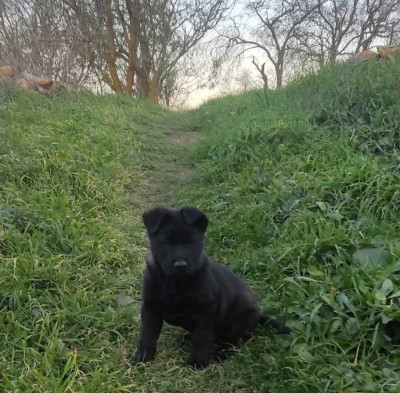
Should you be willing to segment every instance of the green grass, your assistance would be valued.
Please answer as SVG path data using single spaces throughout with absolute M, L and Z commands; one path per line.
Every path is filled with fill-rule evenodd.
M 400 249 L 399 235 L 400 210 L 399 139 L 400 125 L 400 63 L 381 64 L 371 63 L 356 68 L 346 64 L 326 68 L 316 75 L 307 76 L 280 91 L 256 92 L 211 101 L 198 110 L 188 115 L 204 135 L 197 152 L 197 175 L 190 186 L 185 187 L 180 203 L 198 205 L 211 215 L 211 224 L 207 245 L 212 256 L 230 264 L 256 290 L 264 307 L 285 315 L 294 332 L 290 340 L 273 340 L 259 335 L 228 363 L 224 370 L 241 386 L 257 391 L 286 392 L 400 392 L 400 349 L 392 340 L 399 343 Z
M 400 286 L 400 174 L 399 136 L 400 128 L 400 63 L 371 63 L 355 67 L 348 65 L 333 66 L 299 80 L 280 91 L 258 91 L 211 101 L 197 110 L 178 114 L 151 107 L 147 102 L 112 96 L 98 97 L 86 92 L 48 97 L 36 93 L 26 94 L 4 85 L 0 89 L 0 340 L 0 390 L 6 392 L 270 392 L 400 392 L 399 306 Z M 157 203 L 198 205 L 208 213 L 211 222 L 207 238 L 208 254 L 229 265 L 248 282 L 259 296 L 262 307 L 285 317 L 294 332 L 291 337 L 278 337 L 262 329 L 228 361 L 196 372 L 182 366 L 187 349 L 179 343 L 180 329 L 165 327 L 156 360 L 149 365 L 128 369 L 124 362 L 136 345 L 139 323 L 141 277 L 147 248 L 140 216 L 144 208 Z M 170 136 L 197 129 L 202 134 L 198 146 L 189 147 L 172 144 Z M 189 165 L 196 166 L 191 180 L 186 180 Z
M 164 169 L 173 170 L 172 164 L 161 158 L 171 153 L 163 141 L 165 132 L 165 113 L 143 102 L 116 97 L 98 97 L 87 93 L 49 98 L 35 93 L 27 95 L 4 86 L 0 110 L 0 289 L 0 360 L 1 392 L 80 392 L 153 391 L 154 386 L 160 391 L 182 391 L 202 378 L 198 373 L 187 380 L 182 376 L 191 376 L 191 371 L 180 369 L 182 354 L 173 333 L 169 344 L 161 344 L 161 353 L 158 362 L 149 368 L 128 369 L 125 365 L 126 358 L 135 347 L 139 321 L 141 278 L 146 250 L 141 219 L 143 208 L 155 198 L 150 182 L 157 182 L 159 159 L 164 162 Z M 176 352 L 170 355 L 162 350 Z

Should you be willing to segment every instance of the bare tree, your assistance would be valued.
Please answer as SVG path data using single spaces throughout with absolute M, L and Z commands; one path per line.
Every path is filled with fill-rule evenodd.
M 387 44 L 390 45 L 395 45 L 399 46 L 400 44 L 400 9 L 397 9 L 392 15 L 388 24 L 388 35 Z
M 318 0 L 316 11 L 310 15 L 310 22 L 306 28 L 299 29 L 296 34 L 297 44 L 293 50 L 302 54 L 305 61 L 316 61 L 321 67 L 329 61 L 335 61 L 338 56 L 347 49 L 350 43 L 348 37 L 354 36 L 357 14 L 359 10 L 360 0 Z
M 350 53 L 358 53 L 369 48 L 375 43 L 381 40 L 390 42 L 399 24 L 399 18 L 398 14 L 400 2 L 396 0 L 318 0 L 318 5 L 316 11 L 310 15 L 310 20 L 308 26 L 297 30 L 296 44 L 293 50 L 304 62 L 316 62 L 320 67 L 330 61 L 334 61 L 338 58 Z
M 90 78 L 90 59 L 86 54 L 82 57 L 80 38 L 73 26 L 66 26 L 62 8 L 58 1 L 46 0 L 1 0 L 0 5 L 0 56 L 2 64 L 11 64 L 20 71 L 28 70 L 33 73 L 39 75 L 43 74 L 69 84 L 83 83 Z
M 240 70 L 235 78 L 236 85 L 237 89 L 241 92 L 246 92 L 257 87 L 254 76 L 250 71 L 249 69 L 245 68 L 244 68 Z
M 220 23 L 234 2 L 223 0 L 199 0 L 195 1 L 185 0 L 165 0 L 161 2 L 157 0 L 147 0 L 146 6 L 147 16 L 142 22 L 143 26 L 141 42 L 145 43 L 141 48 L 146 61 L 142 78 L 145 85 L 149 80 L 150 88 L 150 95 L 155 97 L 159 89 L 174 70 L 183 57 L 195 48 L 208 31 L 214 28 Z
M 253 55 L 252 62 L 252 63 L 255 67 L 259 73 L 263 81 L 263 88 L 266 89 L 268 88 L 268 76 L 265 70 L 265 61 L 263 64 L 259 65 L 259 64 L 255 57 Z
M 399 24 L 398 13 L 400 9 L 400 4 L 399 0 L 364 0 L 357 21 L 356 44 L 355 53 L 358 53 L 371 47 L 374 42 L 378 39 L 390 39 L 392 29 Z
M 192 50 L 208 32 L 220 23 L 234 2 L 229 0 L 99 0 L 95 2 L 88 0 L 62 0 L 67 7 L 74 12 L 74 16 L 80 21 L 80 29 L 92 44 L 92 53 L 95 58 L 102 79 L 115 93 L 136 94 L 149 98 L 153 103 L 158 103 L 164 83 L 170 83 L 176 67 L 180 60 Z
M 117 93 L 133 94 L 134 74 L 133 60 L 137 54 L 137 43 L 138 35 L 137 28 L 140 24 L 133 19 L 138 18 L 139 13 L 134 9 L 138 2 L 134 0 L 127 0 L 124 4 L 110 0 L 99 0 L 95 1 L 85 0 L 81 1 L 75 0 L 62 0 L 67 14 L 68 24 L 76 24 L 81 34 L 85 39 L 84 45 L 88 56 L 92 58 L 94 71 L 100 83 L 105 82 L 111 90 Z M 121 46 L 128 55 L 128 61 L 122 60 L 119 52 Z M 133 15 L 132 19 L 126 19 Z
M 208 77 L 212 69 L 212 56 L 210 56 L 210 42 L 204 40 L 179 60 L 168 77 L 164 79 L 160 93 L 160 100 L 169 107 L 179 108 L 183 108 L 186 104 L 189 98 L 190 94 L 197 90 L 208 86 Z
M 306 73 L 323 66 L 328 62 L 334 61 L 347 55 L 360 52 L 375 45 L 394 44 L 400 37 L 400 0 L 248 0 L 244 2 L 248 17 L 252 23 L 240 23 L 237 18 L 231 21 L 231 26 L 222 33 L 221 37 L 228 40 L 227 45 L 238 59 L 236 66 L 248 51 L 260 58 L 264 54 L 274 68 L 277 88 L 281 86 L 284 78 L 294 77 L 298 74 Z M 268 81 L 266 70 L 268 63 L 258 63 L 253 55 L 253 64 L 266 85 Z
M 316 4 L 311 0 L 260 0 L 256 1 L 247 1 L 246 8 L 251 16 L 256 18 L 257 22 L 256 26 L 240 26 L 235 23 L 225 35 L 229 37 L 231 45 L 236 46 L 243 46 L 245 51 L 256 49 L 264 53 L 273 65 L 276 76 L 276 84 L 278 88 L 282 86 L 284 73 L 285 60 L 291 45 L 295 38 L 300 27 L 307 22 L 310 15 L 316 8 Z

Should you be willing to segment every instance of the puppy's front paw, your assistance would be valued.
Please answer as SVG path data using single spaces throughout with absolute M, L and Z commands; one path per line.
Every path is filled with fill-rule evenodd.
M 196 357 L 192 355 L 190 355 L 186 360 L 186 365 L 194 369 L 199 369 L 207 367 L 209 363 L 209 360 L 207 359 L 201 359 Z
M 147 348 L 138 348 L 140 349 L 136 350 L 129 360 L 129 364 L 136 365 L 142 363 L 148 362 L 154 359 L 155 355 L 155 349 Z

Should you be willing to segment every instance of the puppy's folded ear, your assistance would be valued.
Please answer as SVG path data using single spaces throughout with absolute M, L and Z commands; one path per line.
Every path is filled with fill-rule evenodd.
M 147 211 L 142 215 L 143 221 L 150 236 L 156 234 L 156 232 L 160 229 L 162 225 L 170 214 L 170 212 L 167 208 L 157 207 Z
M 200 210 L 196 208 L 192 207 L 185 207 L 180 210 L 183 220 L 188 224 L 195 227 L 203 232 L 205 232 L 207 228 L 208 224 L 208 219 L 204 213 Z

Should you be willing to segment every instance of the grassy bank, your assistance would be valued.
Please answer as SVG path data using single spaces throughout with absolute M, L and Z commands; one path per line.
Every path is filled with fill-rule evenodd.
M 175 382 L 181 359 L 180 354 L 169 355 L 174 367 L 160 355 L 160 363 L 149 369 L 142 368 L 130 369 L 126 367 L 126 359 L 135 346 L 139 323 L 141 278 L 146 250 L 141 215 L 145 207 L 164 197 L 163 187 L 153 186 L 168 178 L 166 171 L 174 171 L 174 161 L 168 159 L 173 149 L 164 142 L 170 129 L 165 120 L 166 113 L 146 103 L 118 97 L 97 97 L 88 93 L 66 96 L 46 97 L 36 93 L 28 94 L 3 86 L 1 92 L 0 121 L 0 331 L 0 391 L 5 392 L 104 392 L 129 391 L 146 392 L 165 389 L 170 391 L 181 390 L 179 381 Z M 194 382 L 180 377 L 183 385 Z M 163 378 L 167 371 L 172 378 Z
M 185 189 L 181 203 L 199 205 L 211 215 L 211 228 L 208 238 L 209 249 L 212 255 L 230 263 L 237 272 L 241 273 L 258 293 L 265 307 L 284 314 L 295 332 L 291 340 L 272 340 L 263 336 L 255 338 L 227 367 L 243 388 L 251 386 L 255 391 L 288 392 L 398 392 L 400 375 L 399 320 L 400 275 L 399 210 L 400 182 L 399 172 L 400 114 L 400 64 L 369 63 L 357 67 L 346 65 L 325 68 L 320 74 L 307 76 L 280 91 L 256 92 L 211 101 L 191 114 L 193 122 L 204 135 L 197 153 L 197 176 L 190 187 Z
M 29 95 L 4 86 L 0 89 L 0 290 L 0 390 L 7 392 L 230 392 L 396 392 L 400 390 L 399 309 L 400 284 L 399 199 L 400 63 L 372 63 L 355 67 L 347 65 L 332 67 L 302 79 L 279 91 L 258 91 L 211 101 L 195 111 L 177 114 L 157 109 L 144 102 L 118 97 L 98 97 L 88 93 L 49 97 L 33 93 Z M 262 307 L 285 317 L 295 333 L 290 337 L 277 337 L 263 329 L 230 360 L 196 372 L 182 366 L 188 349 L 179 342 L 181 331 L 167 326 L 162 333 L 158 356 L 153 364 L 129 369 L 125 360 L 135 345 L 139 326 L 140 290 L 146 247 L 140 216 L 144 208 L 157 203 L 198 205 L 208 213 L 211 223 L 207 238 L 207 250 L 212 257 L 230 265 L 258 293 Z M 189 130 L 201 134 L 197 147 L 185 146 Z

